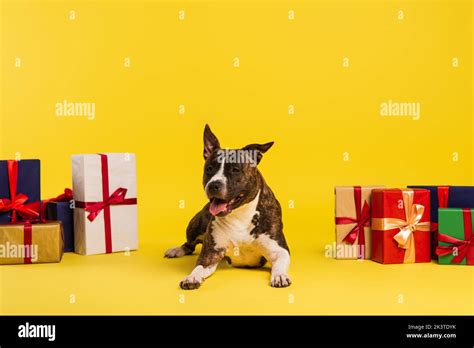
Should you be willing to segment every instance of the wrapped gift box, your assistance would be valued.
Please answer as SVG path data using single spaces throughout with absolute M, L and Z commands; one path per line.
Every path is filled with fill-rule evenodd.
M 61 221 L 63 227 L 64 241 L 64 252 L 74 252 L 74 231 L 73 214 L 73 210 L 70 202 L 46 202 L 46 216 L 47 220 Z
M 67 188 L 65 188 L 63 193 L 55 197 L 47 199 L 45 199 L 40 202 L 38 202 L 36 209 L 39 210 L 40 214 L 40 219 L 44 221 L 45 220 L 47 219 L 47 204 L 50 202 L 66 202 L 72 205 L 73 199 L 73 194 L 71 189 Z
M 474 209 L 468 208 L 458 209 L 460 208 L 447 208 L 445 209 L 439 209 L 439 237 L 438 246 L 435 251 L 439 257 L 438 262 L 441 264 L 474 265 L 474 222 L 473 218 Z
M 75 252 L 85 255 L 134 250 L 138 248 L 136 173 L 135 155 L 126 153 L 109 153 L 107 154 L 96 154 L 76 155 L 72 156 L 73 194 L 75 203 L 74 214 L 74 234 Z
M 371 255 L 371 230 L 370 226 L 371 212 L 371 194 L 373 189 L 378 188 L 383 188 L 383 186 L 340 186 L 335 188 L 336 242 L 336 259 L 370 259 Z
M 372 260 L 386 264 L 422 262 L 430 262 L 430 191 L 425 189 L 377 189 L 372 191 Z
M 431 254 L 433 259 L 437 259 L 436 248 L 438 245 L 438 208 L 474 208 L 474 186 L 424 186 L 412 185 L 407 188 L 418 188 L 430 190 L 430 204 L 431 208 L 430 212 L 431 224 L 431 229 L 432 233 L 431 238 Z
M 63 253 L 63 232 L 61 222 L 36 222 L 32 223 L 26 222 L 20 223 L 0 224 L 0 264 L 21 264 L 58 262 L 61 260 Z
M 32 159 L 34 160 L 27 160 L 15 161 L 17 160 L 0 161 L 0 223 L 6 223 L 27 220 L 34 220 L 40 218 L 37 209 L 40 199 L 40 160 Z

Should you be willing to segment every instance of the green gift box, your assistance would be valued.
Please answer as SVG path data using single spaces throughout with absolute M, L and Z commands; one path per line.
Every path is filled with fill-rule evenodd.
M 474 209 L 466 208 L 461 209 L 455 208 L 446 208 L 438 210 L 439 220 L 439 233 L 438 246 L 435 253 L 439 256 L 438 262 L 441 264 L 474 265 L 474 214 Z

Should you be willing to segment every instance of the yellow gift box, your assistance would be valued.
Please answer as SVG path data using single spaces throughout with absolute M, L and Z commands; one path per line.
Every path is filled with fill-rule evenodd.
M 64 245 L 62 224 L 58 221 L 46 222 L 4 224 L 0 225 L 0 264 L 22 264 L 39 263 L 58 262 L 62 259 Z

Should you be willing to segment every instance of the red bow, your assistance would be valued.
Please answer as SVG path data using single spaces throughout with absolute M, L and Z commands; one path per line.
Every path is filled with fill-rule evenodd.
M 346 236 L 343 241 L 353 245 L 355 241 L 359 236 L 358 245 L 365 245 L 365 238 L 364 227 L 370 226 L 370 221 L 371 213 L 369 204 L 365 200 L 362 209 L 361 206 L 361 186 L 354 186 L 354 198 L 356 210 L 356 218 L 346 217 L 336 217 L 336 224 L 348 224 L 357 223 Z
M 436 249 L 436 255 L 441 256 L 450 255 L 457 251 L 457 255 L 453 257 L 451 263 L 459 263 L 468 255 L 469 248 L 474 247 L 474 237 L 469 240 L 460 240 L 456 238 L 443 234 L 439 234 L 437 239 L 441 242 L 448 243 L 452 245 L 446 246 L 438 246 Z
M 49 199 L 43 202 L 67 202 L 73 200 L 73 192 L 71 189 L 67 188 L 66 188 L 63 193 L 54 198 Z
M 52 202 L 65 202 L 72 201 L 73 199 L 73 192 L 70 188 L 66 188 L 63 193 L 54 198 L 43 200 L 40 202 L 35 202 L 30 204 L 31 207 L 33 211 L 39 212 L 40 219 L 41 221 L 45 221 L 46 219 L 46 215 L 47 203 Z
M 9 180 L 10 194 L 10 199 L 6 198 L 0 199 L 0 212 L 5 212 L 12 211 L 11 222 L 14 223 L 17 221 L 17 215 L 19 215 L 22 219 L 27 220 L 34 219 L 39 217 L 39 212 L 34 208 L 36 203 L 25 204 L 29 197 L 21 193 L 17 193 L 18 169 L 18 161 L 14 160 L 8 160 L 7 164 Z
M 347 224 L 356 223 L 356 224 L 343 240 L 344 241 L 351 244 L 354 244 L 358 234 L 363 231 L 365 226 L 370 226 L 370 215 L 371 217 L 370 207 L 365 200 L 361 213 L 358 209 L 357 211 L 359 212 L 357 218 L 343 217 L 336 217 L 336 224 Z M 362 233 L 358 236 L 361 237 Z
M 127 188 L 119 188 L 115 190 L 109 198 L 102 202 L 90 203 L 86 203 L 84 207 L 87 212 L 89 212 L 87 217 L 90 222 L 94 221 L 95 219 L 106 206 L 117 205 L 121 205 L 136 204 L 136 199 L 132 198 L 125 198 L 127 192 Z
M 438 246 L 436 249 L 436 255 L 441 256 L 449 255 L 453 254 L 454 256 L 451 263 L 458 263 L 462 262 L 464 258 L 468 258 L 466 260 L 467 264 L 474 264 L 474 232 L 472 224 L 472 217 L 470 209 L 463 209 L 464 231 L 465 236 L 465 240 L 461 240 L 451 236 L 443 234 L 438 234 L 438 240 L 441 242 L 451 244 L 448 246 Z M 454 255 L 455 251 L 458 254 Z
M 5 212 L 12 211 L 12 215 L 11 222 L 13 223 L 17 221 L 17 213 L 22 219 L 27 220 L 37 218 L 40 214 L 34 209 L 32 204 L 25 204 L 29 197 L 23 194 L 19 194 L 15 196 L 13 201 L 6 198 L 0 199 L 0 212 Z

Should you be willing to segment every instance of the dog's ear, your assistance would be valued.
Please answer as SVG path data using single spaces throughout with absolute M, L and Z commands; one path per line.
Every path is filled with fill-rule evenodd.
M 209 126 L 206 124 L 204 131 L 204 159 L 207 159 L 215 150 L 220 149 L 220 145 L 218 140 L 217 138 L 211 130 Z
M 270 143 L 260 144 L 251 144 L 246 146 L 241 150 L 249 151 L 253 152 L 252 153 L 250 157 L 255 160 L 256 158 L 257 164 L 259 164 L 262 158 L 264 153 L 266 152 L 273 146 L 274 142 L 268 142 Z

